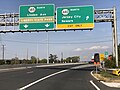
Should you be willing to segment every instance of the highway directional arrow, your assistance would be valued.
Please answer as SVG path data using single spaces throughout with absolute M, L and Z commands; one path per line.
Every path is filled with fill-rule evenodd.
M 28 25 L 26 24 L 25 23 L 24 28 L 28 28 Z
M 46 27 L 49 27 L 51 25 L 49 24 L 45 24 Z

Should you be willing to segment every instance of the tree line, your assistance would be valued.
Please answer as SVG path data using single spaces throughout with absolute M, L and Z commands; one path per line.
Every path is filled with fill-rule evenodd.
M 0 65 L 4 65 L 5 64 L 9 65 L 10 63 L 10 65 L 17 64 L 34 64 L 43 63 L 47 63 L 47 59 L 43 58 L 45 59 L 41 59 L 34 57 L 36 56 L 31 56 L 31 58 L 27 60 L 28 59 L 25 59 L 21 60 L 17 57 L 7 60 L 0 60 Z M 78 56 L 69 57 L 65 59 L 61 58 L 61 60 L 58 59 L 57 55 L 50 54 L 49 57 L 49 63 L 76 63 L 80 61 L 80 57 Z

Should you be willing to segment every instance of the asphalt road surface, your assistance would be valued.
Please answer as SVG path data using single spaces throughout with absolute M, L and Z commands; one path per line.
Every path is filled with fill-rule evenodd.
M 91 76 L 90 72 L 96 68 L 94 67 L 88 67 L 88 65 L 80 65 L 76 67 L 75 66 L 77 65 L 71 65 L 67 66 L 60 66 L 44 67 L 45 68 L 37 67 L 27 69 L 19 70 L 14 71 L 0 72 L 0 90 L 120 90 L 120 89 L 112 88 L 110 88 L 104 85 L 100 82 L 95 79 Z M 75 68 L 72 68 L 73 67 Z

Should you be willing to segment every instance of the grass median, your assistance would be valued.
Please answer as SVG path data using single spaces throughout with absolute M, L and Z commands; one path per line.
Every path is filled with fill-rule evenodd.
M 96 74 L 95 72 L 94 75 L 94 76 L 98 78 L 100 81 L 111 82 L 116 82 L 120 83 L 120 76 L 113 75 L 113 74 L 103 70 L 104 71 L 100 71 L 100 72 Z

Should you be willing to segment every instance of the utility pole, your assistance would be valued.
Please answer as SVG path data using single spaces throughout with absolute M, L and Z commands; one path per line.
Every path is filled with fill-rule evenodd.
M 5 51 L 4 53 L 5 49 L 5 45 L 2 45 L 2 49 L 3 49 L 2 54 L 2 58 L 4 61 L 4 55 Z M 5 63 L 6 65 L 6 60 Z
M 27 54 L 26 58 L 28 61 L 28 47 L 27 50 Z
M 47 32 L 47 64 L 49 64 L 49 32 Z
M 39 53 L 38 47 L 39 49 L 38 45 L 38 41 L 37 43 L 37 62 L 36 62 L 38 65 L 39 57 L 38 55 Z
M 61 52 L 61 61 L 63 64 L 63 52 Z

